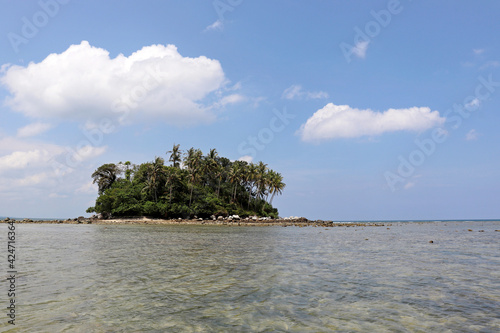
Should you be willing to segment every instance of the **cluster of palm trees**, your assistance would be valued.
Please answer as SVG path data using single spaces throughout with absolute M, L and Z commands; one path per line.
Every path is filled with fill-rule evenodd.
M 140 214 L 146 211 L 155 211 L 159 214 L 173 215 L 188 211 L 193 214 L 203 211 L 206 216 L 208 211 L 253 213 L 268 214 L 273 211 L 272 202 L 274 197 L 281 194 L 286 186 L 280 173 L 270 169 L 262 161 L 256 164 L 243 161 L 231 161 L 224 157 L 220 157 L 216 149 L 212 149 L 205 156 L 200 149 L 191 148 L 184 152 L 176 144 L 167 154 L 171 166 L 166 166 L 164 158 L 156 157 L 153 161 L 136 166 L 128 162 L 116 164 L 104 164 L 93 173 L 92 177 L 99 188 L 99 195 L 95 206 L 88 209 L 111 214 Z
M 274 170 L 268 169 L 267 165 L 262 162 L 255 164 L 244 161 L 236 161 L 232 162 L 226 158 L 220 157 L 215 149 L 211 149 L 205 157 L 201 150 L 193 148 L 188 149 L 184 155 L 184 159 L 182 159 L 182 152 L 179 145 L 174 144 L 173 148 L 166 153 L 170 156 L 169 160 L 172 164 L 172 167 L 180 169 L 182 166 L 188 171 L 190 187 L 190 203 L 191 205 L 193 190 L 195 185 L 209 186 L 214 188 L 217 197 L 220 196 L 221 182 L 228 182 L 232 184 L 231 191 L 231 201 L 234 202 L 237 200 L 238 189 L 245 189 L 248 193 L 248 201 L 247 206 L 250 207 L 250 202 L 253 197 L 267 201 L 271 194 L 270 205 L 275 195 L 281 195 L 286 185 L 283 181 L 282 175 Z M 172 171 L 170 177 L 174 176 Z

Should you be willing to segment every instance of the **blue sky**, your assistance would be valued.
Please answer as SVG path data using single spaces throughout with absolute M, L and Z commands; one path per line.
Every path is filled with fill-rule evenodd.
M 67 217 L 82 215 L 98 195 L 89 175 L 103 163 L 128 161 L 139 164 L 163 156 L 177 142 L 183 150 L 194 146 L 206 153 L 211 147 L 227 158 L 262 161 L 283 174 L 287 188 L 274 202 L 283 216 L 303 216 L 316 219 L 353 220 L 408 219 L 476 219 L 500 218 L 500 135 L 497 127 L 500 123 L 500 41 L 495 34 L 500 30 L 500 2 L 484 0 L 481 5 L 468 1 L 255 1 L 233 0 L 199 1 L 80 1 L 72 0 L 10 1 L 0 0 L 0 216 Z

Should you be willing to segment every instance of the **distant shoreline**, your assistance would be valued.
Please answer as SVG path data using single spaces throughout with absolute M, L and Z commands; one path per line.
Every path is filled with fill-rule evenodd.
M 236 219 L 230 219 L 226 218 L 218 219 L 166 219 L 143 217 L 130 217 L 106 219 L 78 217 L 80 218 L 62 219 L 30 219 L 0 218 L 0 223 L 6 223 L 14 221 L 17 224 L 85 224 L 108 225 L 202 225 L 225 226 L 280 226 L 287 227 L 291 226 L 302 227 L 310 226 L 333 227 L 357 227 L 372 226 L 379 227 L 402 223 L 426 224 L 433 223 L 441 223 L 456 222 L 460 223 L 471 222 L 500 222 L 500 219 L 462 220 L 405 220 L 383 221 L 353 221 L 309 220 L 303 217 L 271 219 L 273 218 L 260 218 L 254 219 L 250 218 Z
M 105 219 L 91 218 L 82 218 L 66 219 L 42 220 L 22 219 L 24 220 L 16 220 L 8 218 L 1 220 L 0 223 L 7 223 L 13 221 L 20 224 L 86 224 L 109 225 L 197 225 L 242 226 L 284 226 L 282 227 L 295 226 L 301 227 L 308 226 L 337 227 L 346 226 L 344 227 L 367 226 L 380 226 L 393 225 L 389 222 L 338 222 L 318 220 L 309 220 L 303 217 L 299 218 L 263 219 L 230 219 L 226 218 L 220 219 L 163 219 L 143 217 Z

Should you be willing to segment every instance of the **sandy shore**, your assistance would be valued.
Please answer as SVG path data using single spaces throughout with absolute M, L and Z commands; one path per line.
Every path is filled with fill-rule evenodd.
M 5 219 L 0 221 L 0 223 L 5 223 L 12 222 L 26 224 L 87 224 L 110 225 L 204 225 L 227 226 L 281 226 L 285 227 L 292 226 L 302 227 L 311 226 L 334 227 L 378 226 L 391 225 L 383 222 L 338 222 L 318 220 L 309 220 L 305 218 L 285 219 L 244 219 L 234 220 L 225 219 L 221 220 L 205 219 L 157 219 L 144 217 L 124 218 L 107 219 L 85 218 L 79 218 L 60 220 L 35 220 L 27 219 L 21 220 Z

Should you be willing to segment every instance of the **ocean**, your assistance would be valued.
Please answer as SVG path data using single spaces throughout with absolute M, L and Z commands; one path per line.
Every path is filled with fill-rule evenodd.
M 15 325 L 10 324 L 8 291 L 11 285 L 7 256 L 7 224 L 0 224 L 4 278 L 0 283 L 0 306 L 5 313 L 0 316 L 0 332 L 500 332 L 500 231 L 500 222 L 496 221 L 391 222 L 379 227 L 242 227 L 187 225 L 123 225 L 15 224 Z

